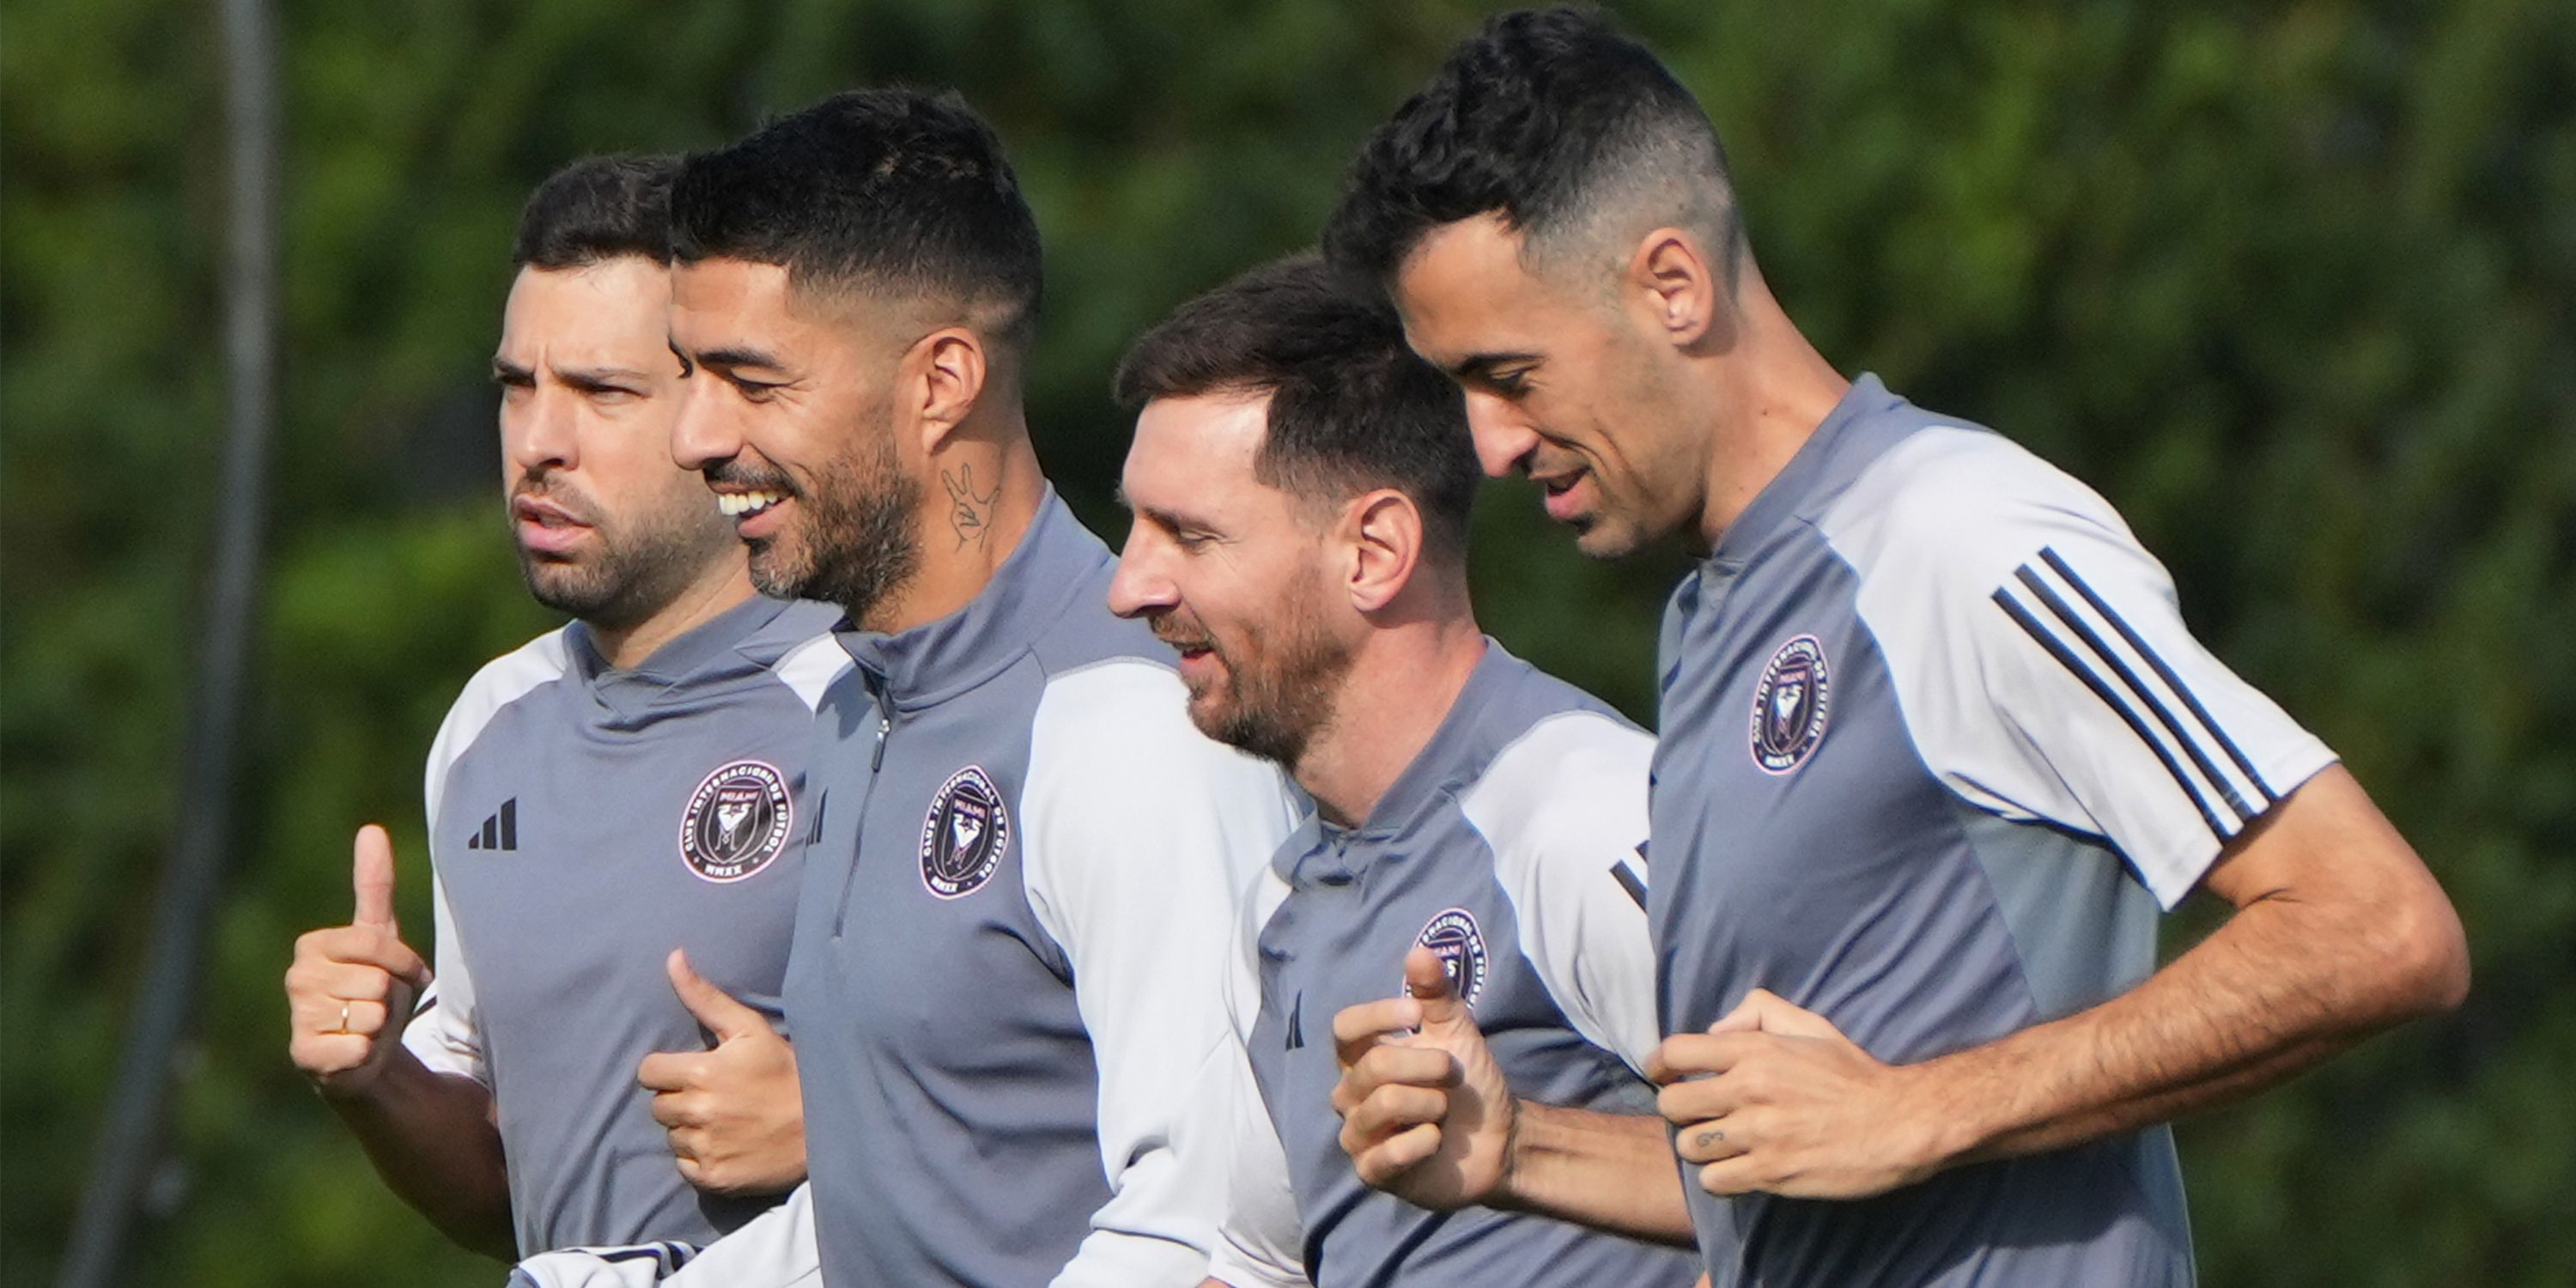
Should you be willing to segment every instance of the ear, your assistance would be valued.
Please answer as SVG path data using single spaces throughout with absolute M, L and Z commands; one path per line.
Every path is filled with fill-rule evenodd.
M 1362 495 L 1346 507 L 1343 529 L 1347 552 L 1347 588 L 1354 608 L 1365 614 L 1382 610 L 1405 590 L 1424 558 L 1424 527 L 1420 513 L 1408 496 L 1393 489 L 1378 489 Z
M 918 401 L 914 407 L 921 446 L 926 455 L 937 451 L 950 433 L 970 415 L 980 397 L 988 372 L 987 354 L 980 338 L 967 328 L 951 326 L 933 332 L 916 342 L 906 360 L 907 384 Z
M 1711 338 L 1713 332 L 1731 328 L 1732 307 L 1723 266 L 1713 261 L 1697 237 L 1683 228 L 1664 227 L 1650 231 L 1640 242 L 1627 271 L 1633 298 L 1643 301 L 1654 330 L 1677 348 L 1692 348 Z

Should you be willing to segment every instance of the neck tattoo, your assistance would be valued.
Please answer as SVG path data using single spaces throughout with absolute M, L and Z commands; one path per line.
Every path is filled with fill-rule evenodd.
M 981 548 L 988 542 L 990 522 L 1002 488 L 997 478 L 988 494 L 978 494 L 971 464 L 966 464 L 953 471 L 942 469 L 942 478 L 951 499 L 950 521 L 958 539 L 957 548 L 961 550 L 971 543 Z

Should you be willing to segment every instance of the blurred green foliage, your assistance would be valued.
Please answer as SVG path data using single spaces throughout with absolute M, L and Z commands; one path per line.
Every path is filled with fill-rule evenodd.
M 1935 408 L 1993 423 L 2098 486 L 2170 565 L 2202 635 L 2339 749 L 2446 881 L 2472 932 L 2478 984 L 2459 1015 L 2379 1040 L 2286 1088 L 2182 1129 L 2204 1275 L 2212 1285 L 2558 1285 L 2576 1268 L 2576 1014 L 2567 947 L 2576 926 L 2576 213 L 2576 7 L 2559 0 L 2315 0 L 2287 5 L 1818 0 L 1794 5 L 1660 1 L 1618 7 L 1701 95 L 1729 141 L 1765 274 L 1827 354 Z M 279 978 L 295 932 L 347 917 L 347 835 L 358 820 L 389 820 L 412 870 L 402 908 L 425 935 L 418 767 L 440 712 L 472 668 L 547 624 L 521 593 L 501 537 L 483 368 L 496 328 L 514 209 L 535 180 L 579 152 L 702 147 L 835 88 L 896 80 L 961 86 L 1009 140 L 1051 245 L 1048 313 L 1031 395 L 1042 451 L 1063 491 L 1114 537 L 1107 489 L 1125 440 L 1104 383 L 1126 339 L 1180 298 L 1313 236 L 1346 156 L 1487 6 L 1232 0 L 774 0 L 296 3 L 286 3 L 285 368 L 273 556 L 238 848 L 132 1281 L 192 1285 L 482 1284 L 499 1278 L 391 1200 L 286 1062 Z M 0 1282 L 47 1281 L 85 1168 L 165 851 L 222 417 L 215 263 L 224 213 L 217 41 L 210 8 L 130 0 L 18 0 L 0 43 L 0 548 L 10 600 L 0 623 L 0 1034 Z M 1498 488 L 1479 518 L 1478 583 L 1489 628 L 1523 654 L 1648 715 L 1653 622 L 1673 565 L 1588 566 L 1515 489 Z

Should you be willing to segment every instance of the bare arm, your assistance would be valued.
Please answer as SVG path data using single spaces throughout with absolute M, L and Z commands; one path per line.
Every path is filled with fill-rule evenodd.
M 408 1051 L 397 1048 L 362 1093 L 347 1094 L 325 1089 L 324 1098 L 356 1137 L 388 1188 L 459 1245 L 506 1262 L 518 1257 L 501 1141 L 491 1116 L 491 1093 L 471 1078 L 432 1071 Z
M 1880 1065 L 1821 1018 L 1759 991 L 1709 1032 L 1668 1038 L 1655 1060 L 1665 1115 L 1680 1126 L 1679 1151 L 1713 1193 L 1763 1191 L 1814 1197 L 1856 1197 L 1881 1192 L 1962 1163 L 2057 1149 L 2194 1112 L 2270 1085 L 2402 1020 L 2456 1007 L 2468 987 L 2467 947 L 2455 913 L 2424 865 L 2342 768 L 2326 768 L 2233 842 L 2203 883 L 2238 910 L 2217 932 L 2130 992 L 2086 1011 L 1969 1050 L 1910 1066 Z
M 2340 766 L 2323 771 L 2262 821 L 2208 874 L 2203 885 L 2238 909 L 2217 932 L 2129 994 L 2088 1012 L 2017 1034 L 1939 1071 L 1933 1087 L 1954 1098 L 1987 1102 L 1950 1147 L 1963 1161 L 2048 1150 L 2192 1113 L 2268 1086 L 2401 1021 L 2457 1007 L 2469 987 L 2469 965 L 2463 930 L 2449 902 L 2417 856 Z
M 1551 1216 L 1607 1231 L 1682 1247 L 1695 1247 L 1695 1234 L 1665 1122 L 1654 1116 L 1612 1114 L 1520 1101 L 1509 1163 L 1494 1207 Z

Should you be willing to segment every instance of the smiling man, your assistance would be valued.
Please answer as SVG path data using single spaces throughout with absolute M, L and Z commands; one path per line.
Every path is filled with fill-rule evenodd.
M 1276 772 L 1191 728 L 1168 647 L 1106 611 L 1112 556 L 1051 491 L 1031 445 L 1020 396 L 1042 277 L 1037 227 L 992 131 L 955 97 L 886 90 L 843 93 L 689 162 L 675 189 L 672 345 L 692 374 L 673 445 L 722 495 L 761 588 L 834 600 L 848 615 L 837 645 L 855 665 L 824 693 L 807 866 L 785 996 L 802 1072 L 810 1179 L 787 1213 L 709 1249 L 681 1274 L 702 1283 L 774 1283 L 802 1240 L 818 1241 L 822 1281 L 836 1285 L 1193 1285 L 1204 1275 L 1221 1196 L 1170 1147 L 1192 1071 L 1225 1034 L 1217 971 L 1234 892 L 1294 822 L 1293 797 Z
M 803 840 L 804 766 L 821 685 L 843 661 L 830 643 L 834 609 L 756 597 L 739 547 L 700 480 L 669 458 L 681 374 L 666 345 L 669 158 L 605 157 L 576 162 L 535 191 L 521 220 L 500 344 L 494 358 L 511 532 L 531 594 L 575 620 L 482 669 L 455 703 L 432 748 L 426 783 L 437 923 L 435 984 L 394 923 L 392 853 L 381 828 L 358 834 L 353 923 L 302 936 L 288 980 L 293 1058 L 357 1135 L 392 1188 L 460 1243 L 507 1257 L 581 1244 L 713 1240 L 771 1204 L 694 1188 L 699 1159 L 676 1160 L 637 1068 L 652 1053 L 702 1047 L 698 1009 L 758 1030 L 762 1048 L 793 1065 L 764 1023 L 778 1014 Z M 751 1004 L 722 1002 L 695 971 Z
M 1450 1056 L 1408 1031 L 1479 1023 L 1493 1058 L 1467 1076 L 1496 1078 L 1571 1115 L 1628 1115 L 1656 1186 L 1639 1203 L 1681 1226 L 1681 1199 L 1642 1070 L 1656 1037 L 1641 861 L 1649 738 L 1595 699 L 1507 654 L 1479 631 L 1467 593 L 1466 538 L 1476 475 L 1455 389 L 1406 350 L 1392 313 L 1306 256 L 1267 266 L 1186 305 L 1132 347 L 1116 380 L 1121 403 L 1141 409 L 1122 484 L 1135 518 L 1109 597 L 1180 649 L 1192 721 L 1213 736 L 1280 763 L 1314 798 L 1318 811 L 1277 851 L 1241 913 L 1228 978 L 1237 1041 L 1217 1052 L 1186 1148 L 1231 1162 L 1228 1218 L 1211 1273 L 1223 1285 L 1687 1285 L 1699 1272 L 1689 1253 L 1509 1209 L 1552 1183 L 1543 1129 L 1492 1153 L 1427 1159 L 1404 1196 L 1369 1191 L 1343 1151 L 1336 1082 L 1359 1053 L 1442 1077 Z M 1491 1185 L 1493 1206 L 1465 1207 L 1467 1191 Z
M 2192 639 L 2166 574 L 2101 497 L 1995 433 L 1912 406 L 1868 375 L 1848 382 L 1797 332 L 1757 269 L 1719 142 L 1696 102 L 1652 56 L 1589 12 L 1561 9 L 1495 18 L 1367 143 L 1325 238 L 1336 259 L 1389 287 L 1415 350 L 1459 380 L 1485 469 L 1531 476 L 1586 553 L 1612 558 L 1676 537 L 1704 559 L 1673 596 L 1664 636 L 1652 848 L 1667 1114 L 1692 1186 L 1697 1234 L 1716 1283 L 2174 1285 L 2192 1281 L 2190 1240 L 2168 1119 L 2252 1092 L 2401 1020 L 2456 1005 L 2468 979 L 2459 921 L 2422 863 L 2325 747 Z M 1466 1095 L 1363 1067 L 1349 1093 L 1390 1106 L 1380 1136 L 1352 1142 L 1365 1170 L 1399 1161 L 1411 1130 L 1508 1131 L 1515 1115 Z M 2157 970 L 2156 912 L 2204 889 L 2235 910 L 2209 939 Z

